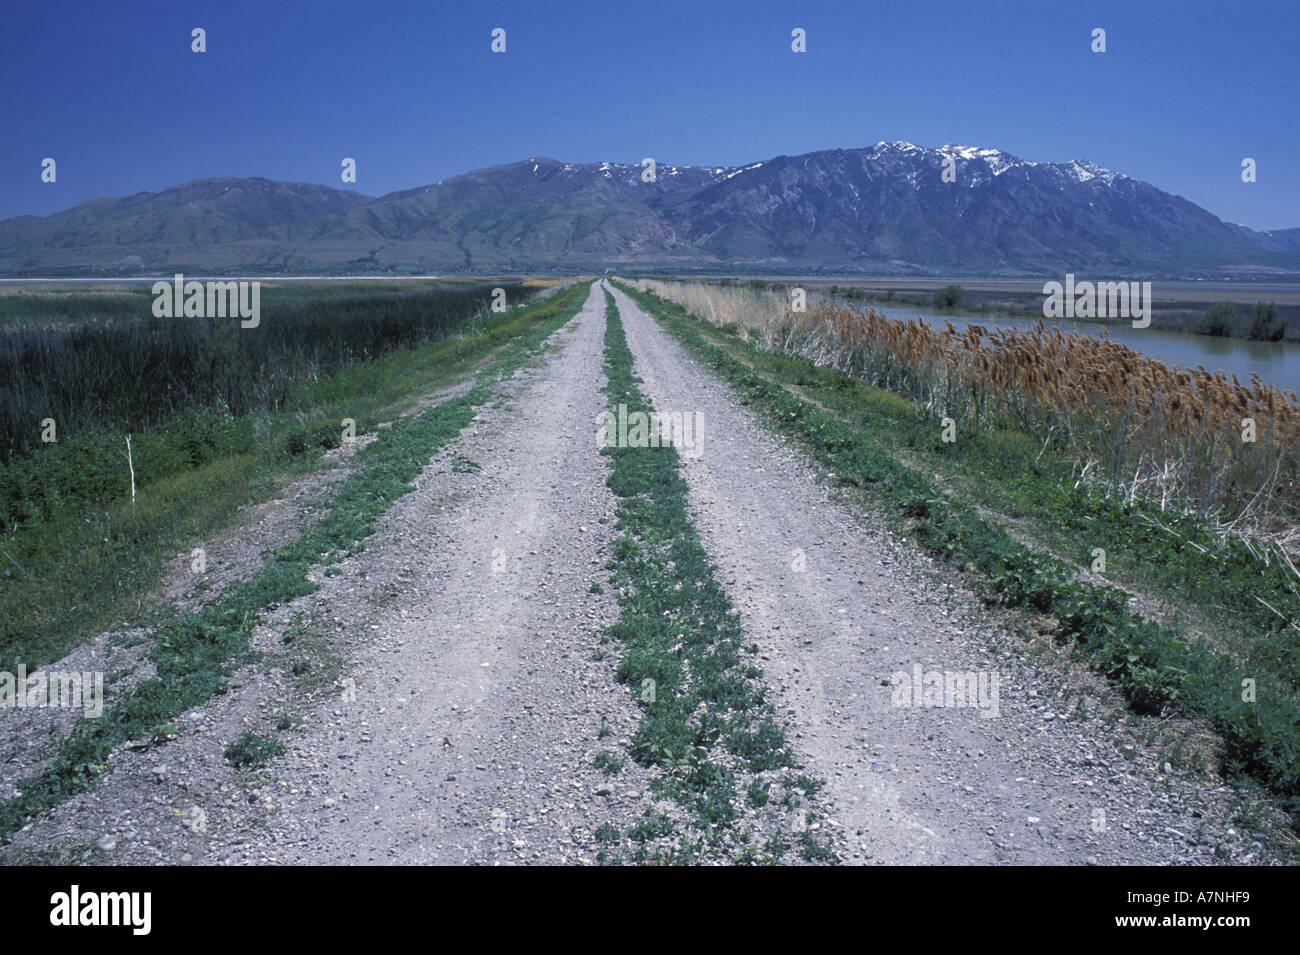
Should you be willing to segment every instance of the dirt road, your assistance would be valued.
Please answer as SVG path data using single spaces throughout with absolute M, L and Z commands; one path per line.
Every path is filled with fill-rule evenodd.
M 465 432 L 428 464 L 417 486 L 386 514 L 368 547 L 344 561 L 318 592 L 274 611 L 257 635 L 258 648 L 274 656 L 291 630 L 318 647 L 338 685 L 285 735 L 290 748 L 264 771 L 238 774 L 220 756 L 227 741 L 290 707 L 295 689 L 279 670 L 257 663 L 244 668 L 234 691 L 187 716 L 185 730 L 160 750 L 119 753 L 102 784 L 21 831 L 0 859 L 57 848 L 61 858 L 116 863 L 592 863 L 613 826 L 624 832 L 648 809 L 670 809 L 648 789 L 653 774 L 630 759 L 612 776 L 594 765 L 601 750 L 622 758 L 639 717 L 629 689 L 615 679 L 619 647 L 603 637 L 619 608 L 602 586 L 615 506 L 594 434 L 603 399 L 604 292 L 597 283 L 580 314 L 554 335 L 545 354 L 506 383 Z M 696 525 L 759 656 L 805 771 L 824 780 L 832 848 L 848 863 L 1208 863 L 1231 822 L 1227 790 L 1165 771 L 1160 757 L 1116 733 L 1099 717 L 1067 715 L 1048 681 L 1022 667 L 1017 646 L 916 553 L 862 520 L 627 296 L 614 293 L 646 393 L 659 411 L 702 415 L 703 449 L 682 459 Z M 921 706 L 889 684 L 916 669 L 974 675 L 981 706 Z

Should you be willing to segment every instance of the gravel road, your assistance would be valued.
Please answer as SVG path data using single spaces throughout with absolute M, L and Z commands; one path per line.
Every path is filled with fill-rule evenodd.
M 365 549 L 346 558 L 315 592 L 269 614 L 253 640 L 267 658 L 242 668 L 230 692 L 185 716 L 183 730 L 162 746 L 118 748 L 102 784 L 27 826 L 0 854 L 0 861 L 83 861 L 118 864 L 397 863 L 491 864 L 594 863 L 606 824 L 625 830 L 647 810 L 678 812 L 649 793 L 651 773 L 630 760 L 613 776 L 593 765 L 602 749 L 621 756 L 639 718 L 629 690 L 615 679 L 619 647 L 602 641 L 619 608 L 603 584 L 615 505 L 595 438 L 603 384 L 604 292 L 598 282 L 580 313 L 552 337 L 544 354 L 498 388 L 468 428 L 429 462 L 413 491 L 394 503 Z M 699 413 L 704 427 L 701 453 L 681 456 L 696 526 L 744 625 L 806 772 L 822 779 L 832 847 L 848 863 L 1201 864 L 1258 859 L 1252 833 L 1233 829 L 1232 790 L 1215 777 L 1168 771 L 1160 755 L 1106 721 L 1106 706 L 1084 716 L 1061 704 L 1052 677 L 1025 665 L 1022 644 L 936 568 L 827 489 L 813 471 L 629 298 L 614 292 L 646 394 L 660 412 Z M 996 715 L 987 695 L 977 707 L 902 705 L 891 681 L 916 669 L 970 674 L 990 692 L 997 679 Z M 281 714 L 295 713 L 293 727 L 277 726 L 288 748 L 263 770 L 237 771 L 222 758 L 223 747 L 247 728 L 267 733 Z M 325 689 L 308 696 L 285 662 L 291 633 L 315 652 Z

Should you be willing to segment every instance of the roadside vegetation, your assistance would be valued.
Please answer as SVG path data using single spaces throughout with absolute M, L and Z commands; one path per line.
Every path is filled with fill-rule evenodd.
M 459 318 L 448 311 L 435 323 L 421 312 L 426 293 L 395 299 L 381 292 L 369 319 L 361 302 L 347 299 L 338 312 L 320 311 L 370 338 L 379 328 L 390 343 L 421 333 L 436 336 L 413 347 L 393 347 L 380 357 L 335 355 L 344 365 L 331 372 L 319 370 L 300 380 L 272 409 L 259 407 L 237 414 L 224 405 L 176 404 L 177 414 L 162 418 L 152 430 L 133 433 L 129 460 L 126 431 L 104 425 L 78 433 L 65 423 L 57 441 L 11 457 L 0 469 L 0 669 L 31 668 L 56 660 L 89 636 L 141 611 L 141 599 L 156 583 L 165 561 L 191 548 L 233 519 L 239 506 L 269 497 L 282 483 L 317 466 L 321 454 L 345 441 L 344 419 L 351 419 L 356 436 L 373 430 L 430 391 L 468 373 L 491 352 L 543 319 L 556 304 L 572 305 L 572 289 L 538 305 L 479 315 L 488 293 L 482 288 L 471 293 L 455 292 Z M 266 310 L 259 328 L 233 331 L 246 336 L 267 333 L 289 319 Z M 111 421 L 118 400 L 110 394 L 88 415 Z M 0 380 L 0 393 L 19 392 L 35 379 Z M 158 368 L 155 381 L 143 387 L 154 390 L 168 377 Z M 318 329 L 322 318 L 308 316 L 302 319 Z M 413 319 L 410 328 L 396 327 L 402 317 Z M 178 340 L 192 333 L 176 328 Z
M 15 831 L 30 817 L 96 785 L 114 747 L 128 740 L 158 736 L 180 714 L 229 689 L 232 670 L 253 659 L 249 641 L 264 611 L 315 591 L 316 587 L 307 574 L 315 567 L 329 567 L 363 548 L 379 517 L 408 490 L 427 462 L 474 418 L 476 408 L 492 398 L 491 383 L 508 376 L 538 352 L 546 338 L 579 311 L 590 285 L 583 283 L 537 304 L 512 310 L 465 344 L 466 350 L 455 354 L 461 362 L 472 355 L 480 358 L 505 345 L 466 393 L 394 422 L 356 454 L 356 470 L 337 487 L 326 515 L 299 538 L 271 552 L 260 569 L 199 610 L 166 620 L 156 629 L 148 656 L 156 675 L 124 690 L 97 720 L 82 719 L 59 743 L 55 755 L 39 776 L 21 782 L 19 795 L 0 805 L 0 837 Z M 240 738 L 226 754 L 235 765 L 256 765 L 278 752 L 277 741 Z
M 1045 335 L 1010 340 L 1017 348 L 1004 358 L 984 352 L 979 340 L 928 338 L 916 329 L 877 329 L 918 362 L 906 363 L 870 340 L 857 352 L 836 353 L 835 346 L 860 332 L 833 325 L 852 318 L 842 312 L 763 324 L 712 299 L 703 313 L 649 293 L 644 287 L 689 304 L 708 292 L 643 282 L 633 297 L 726 380 L 780 432 L 797 440 L 838 483 L 858 488 L 894 516 L 896 526 L 992 602 L 1033 614 L 1046 631 L 1107 675 L 1141 713 L 1182 712 L 1208 720 L 1223 738 L 1222 768 L 1228 776 L 1260 782 L 1296 819 L 1300 804 L 1300 593 L 1288 551 L 1295 538 L 1281 533 L 1279 508 L 1273 536 L 1234 535 L 1179 502 L 1134 492 L 1134 485 L 1100 480 L 1097 463 L 1085 469 L 1063 430 L 1075 420 L 1047 406 L 1056 370 L 1023 348 L 1058 348 L 1066 361 L 1070 346 Z M 1137 390 L 1146 369 L 1127 368 L 1130 395 L 1115 401 L 1132 432 L 1114 436 L 1120 447 L 1143 436 Z M 1153 618 L 1137 614 L 1126 591 L 1108 582 L 1120 582 L 1179 609 Z M 964 359 L 983 357 L 973 381 L 947 363 L 951 348 Z M 1203 414 L 1236 415 L 1245 392 L 1217 382 L 1231 406 Z M 1273 447 L 1280 473 L 1294 480 L 1293 448 Z M 1179 418 L 1153 408 L 1157 424 L 1172 430 Z M 943 417 L 954 418 L 956 441 L 943 441 Z M 1262 486 L 1286 504 L 1293 492 Z M 1056 383 L 1057 395 L 1068 401 L 1077 396 Z M 1107 412 L 1104 393 L 1092 411 Z
M 1064 334 L 1057 329 L 937 329 L 925 322 L 892 320 L 874 311 L 820 301 L 797 313 L 780 299 L 697 285 L 641 283 L 716 324 L 742 326 L 761 347 L 801 357 L 911 400 L 932 419 L 952 418 L 963 433 L 1017 432 L 1036 441 L 1035 459 L 1046 455 L 1072 460 L 1081 481 L 1104 488 L 1122 500 L 1155 503 L 1163 515 L 1193 513 L 1285 561 L 1300 558 L 1300 408 L 1294 393 L 1271 386 L 1256 377 L 1247 385 L 1219 374 L 1173 368 L 1105 338 Z

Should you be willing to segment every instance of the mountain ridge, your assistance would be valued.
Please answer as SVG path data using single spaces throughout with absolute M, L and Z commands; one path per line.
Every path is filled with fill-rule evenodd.
M 321 272 L 589 271 L 600 268 L 1018 275 L 1109 270 L 1147 275 L 1300 273 L 1300 228 L 1262 232 L 1224 222 L 1188 200 L 1083 158 L 1057 164 L 1028 160 L 994 148 L 951 144 L 933 148 L 883 140 L 871 146 L 778 156 L 737 167 L 657 163 L 651 180 L 640 163 L 571 163 L 538 155 L 379 196 L 317 184 L 237 177 L 198 178 L 157 192 L 92 199 L 48 216 L 21 216 L 0 220 L 0 275 L 165 273 L 173 270 Z

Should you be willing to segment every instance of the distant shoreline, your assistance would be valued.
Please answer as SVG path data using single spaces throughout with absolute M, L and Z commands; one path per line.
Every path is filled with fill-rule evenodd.
M 769 285 L 789 286 L 800 283 L 811 292 L 834 294 L 850 303 L 874 306 L 916 306 L 960 318 L 999 317 L 1042 320 L 1043 282 L 1036 279 L 908 279 L 818 276 L 741 279 L 722 277 L 710 280 L 743 284 L 757 280 Z M 1196 325 L 1208 307 L 1223 300 L 1247 309 L 1257 301 L 1273 302 L 1287 329 L 1283 341 L 1300 342 L 1300 283 L 1284 283 L 1152 281 L 1153 310 L 1152 329 L 1197 335 Z M 953 283 L 962 286 L 965 302 L 956 306 L 939 308 L 933 301 L 933 291 Z M 1104 326 L 1127 323 L 1125 319 L 1074 318 L 1077 323 Z M 1250 340 L 1243 333 L 1249 322 L 1244 310 L 1234 334 L 1216 337 Z

